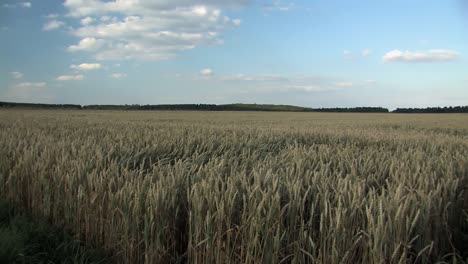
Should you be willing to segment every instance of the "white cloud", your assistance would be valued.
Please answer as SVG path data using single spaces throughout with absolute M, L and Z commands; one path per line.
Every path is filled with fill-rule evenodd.
M 90 37 L 86 37 L 86 38 L 81 39 L 78 45 L 72 45 L 67 48 L 69 52 L 70 51 L 72 52 L 77 51 L 92 51 L 96 50 L 100 48 L 104 45 L 104 41 L 102 39 L 98 39 Z
M 362 56 L 367 57 L 371 55 L 372 54 L 372 50 L 367 48 L 367 49 L 362 50 Z
M 56 77 L 56 80 L 59 81 L 64 81 L 79 80 L 83 80 L 84 78 L 84 76 L 82 75 L 64 75 Z
M 49 31 L 57 29 L 65 25 L 65 23 L 61 21 L 57 20 L 51 20 L 44 25 L 42 29 L 45 31 Z
M 415 63 L 422 63 L 437 62 L 450 61 L 454 60 L 459 57 L 460 53 L 456 51 L 451 50 L 437 49 L 432 50 L 424 51 L 407 51 L 393 50 L 388 52 L 383 56 L 382 60 L 385 62 L 394 62 Z
M 81 24 L 85 26 L 92 24 L 95 20 L 94 18 L 87 16 L 89 17 L 86 17 L 82 19 L 81 20 Z
M 26 8 L 31 8 L 32 6 L 31 2 L 22 2 L 18 4 L 21 5 L 19 6 Z
M 353 86 L 353 83 L 351 82 L 335 82 L 335 84 L 333 85 L 340 87 L 349 87 Z
M 11 74 L 12 78 L 17 79 L 21 79 L 23 77 L 23 73 L 19 72 L 10 72 L 10 76 Z
M 137 1 L 133 0 L 107 1 L 101 0 L 66 0 L 64 6 L 68 11 L 68 15 L 83 22 L 81 26 L 72 30 L 72 34 L 84 40 L 101 40 L 101 45 L 91 50 L 82 47 L 81 43 L 69 47 L 69 51 L 82 50 L 91 51 L 98 60 L 160 60 L 172 58 L 182 51 L 192 49 L 201 45 L 213 45 L 222 43 L 221 34 L 226 27 L 241 24 L 240 19 L 232 19 L 223 14 L 223 9 L 233 6 L 245 5 L 250 0 L 199 0 L 195 1 L 183 0 L 141 0 Z M 99 17 L 91 23 L 90 16 Z
M 109 76 L 116 79 L 124 78 L 127 77 L 127 74 L 123 73 L 114 73 Z
M 75 65 L 70 65 L 71 70 L 72 69 L 79 70 L 85 70 L 83 71 L 92 70 L 96 70 L 101 68 L 101 64 L 97 63 L 81 63 L 83 64 Z
M 213 70 L 210 68 L 205 68 L 204 70 L 203 68 L 200 72 L 200 74 L 204 75 L 206 76 L 211 75 L 213 74 Z
M 43 88 L 47 86 L 47 83 L 45 82 L 23 82 L 15 85 L 15 87 L 22 88 Z

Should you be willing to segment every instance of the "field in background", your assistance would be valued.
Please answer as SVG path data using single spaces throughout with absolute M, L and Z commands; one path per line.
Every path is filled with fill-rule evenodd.
M 73 231 L 78 238 L 113 252 L 116 262 L 129 263 L 432 263 L 438 261 L 468 261 L 468 114 L 411 115 L 369 114 L 227 112 L 182 112 L 68 111 L 1 110 L 0 115 L 0 196 L 33 214 L 47 217 L 51 223 Z

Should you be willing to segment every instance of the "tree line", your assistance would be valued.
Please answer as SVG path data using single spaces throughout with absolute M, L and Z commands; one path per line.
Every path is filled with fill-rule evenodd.
M 356 107 L 352 108 L 325 108 L 311 109 L 311 112 L 347 112 L 366 113 L 387 113 L 390 111 L 386 108 L 378 107 Z
M 29 108 L 50 109 L 82 109 L 82 105 L 68 104 L 50 104 L 30 103 L 26 103 L 6 102 L 1 102 L 0 100 L 0 108 Z
M 449 107 L 438 107 L 418 108 L 398 108 L 395 110 L 391 112 L 395 113 L 468 113 L 468 106 L 457 106 L 453 107 L 451 106 Z
M 388 109 L 380 107 L 367 107 L 345 108 L 310 108 L 288 105 L 255 104 L 225 104 L 221 105 L 211 104 L 171 104 L 149 105 L 142 105 L 136 104 L 126 105 L 83 105 L 85 106 L 70 104 L 42 104 L 24 103 L 4 102 L 0 102 L 0 107 L 5 108 L 28 108 L 51 109 L 73 109 L 96 110 L 170 110 L 168 111 L 177 110 L 211 111 L 267 111 L 271 112 L 275 111 L 292 112 L 389 112 Z
M 220 105 L 212 104 L 174 104 L 144 105 L 135 104 L 127 105 L 84 105 L 84 106 L 73 104 L 48 104 L 26 103 L 4 102 L 0 102 L 0 108 L 23 108 L 46 109 L 67 109 L 74 110 L 78 109 L 89 110 L 164 110 L 171 111 L 175 110 L 208 111 L 266 111 L 271 112 L 275 111 L 290 112 L 331 112 L 370 113 L 386 113 L 390 112 L 387 108 L 379 107 L 364 107 L 342 108 L 311 108 L 288 105 L 256 104 L 224 104 Z M 416 108 L 398 108 L 391 113 L 468 113 L 468 106 L 440 107 Z

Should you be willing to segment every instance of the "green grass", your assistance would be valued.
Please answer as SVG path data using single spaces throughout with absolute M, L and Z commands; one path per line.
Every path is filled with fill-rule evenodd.
M 31 217 L 19 213 L 19 211 L 6 202 L 0 202 L 0 263 L 106 263 L 106 256 L 100 251 L 94 250 L 86 246 L 81 242 L 74 239 L 62 230 L 51 226 L 43 220 L 38 220 L 32 221 Z

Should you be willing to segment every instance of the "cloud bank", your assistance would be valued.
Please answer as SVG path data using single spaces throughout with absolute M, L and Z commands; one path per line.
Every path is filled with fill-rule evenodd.
M 192 49 L 200 45 L 213 45 L 222 43 L 221 35 L 224 29 L 229 26 L 237 26 L 241 24 L 241 20 L 223 15 L 222 9 L 237 6 L 244 6 L 249 0 L 226 0 L 222 1 L 210 0 L 161 0 L 157 1 L 149 0 L 126 0 L 114 1 L 92 0 L 66 0 L 64 6 L 68 11 L 68 15 L 78 20 L 81 25 L 71 30 L 73 35 L 80 39 L 77 44 L 68 46 L 68 50 L 73 52 L 80 51 L 92 52 L 97 60 L 161 60 L 170 58 L 182 51 Z

